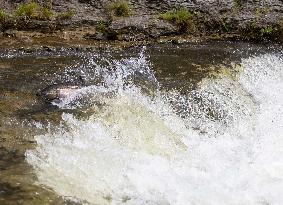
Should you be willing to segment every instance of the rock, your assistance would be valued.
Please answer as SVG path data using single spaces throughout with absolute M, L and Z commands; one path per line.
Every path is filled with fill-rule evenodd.
M 106 40 L 108 39 L 107 34 L 99 32 L 94 32 L 96 33 L 86 33 L 83 37 L 84 39 L 99 40 Z
M 147 38 L 156 38 L 162 36 L 170 35 L 175 34 L 178 32 L 178 28 L 170 23 L 166 21 L 159 19 L 154 16 L 151 16 L 147 15 L 145 16 L 134 16 L 125 18 L 121 18 L 113 20 L 109 28 L 109 33 L 117 37 L 118 40 L 125 40 L 129 41 L 134 40 L 143 40 Z
M 35 20 L 31 20 L 29 21 L 25 21 L 21 22 L 21 25 L 17 25 L 17 27 L 21 28 L 23 30 L 34 30 L 39 31 L 43 33 L 51 33 L 56 30 L 58 26 L 55 22 L 51 21 L 43 21 Z
M 10 30 L 7 30 L 3 32 L 3 36 L 8 37 L 16 37 L 16 31 L 14 30 L 8 29 Z
M 50 46 L 44 45 L 43 47 L 42 45 L 42 50 L 49 52 L 54 52 L 57 50 L 55 48 Z
M 129 41 L 153 39 L 163 36 L 173 36 L 180 33 L 176 25 L 167 22 L 158 18 L 160 14 L 174 9 L 183 8 L 187 9 L 193 16 L 191 20 L 192 28 L 186 33 L 195 36 L 209 36 L 212 34 L 220 35 L 229 33 L 244 36 L 245 30 L 252 34 L 252 30 L 258 31 L 272 27 L 274 32 L 271 36 L 278 37 L 282 36 L 283 24 L 282 26 L 283 0 L 260 1 L 250 0 L 138 0 L 128 0 L 129 6 L 132 12 L 132 16 L 124 18 L 125 17 L 111 19 L 108 8 L 112 1 L 110 0 L 76 0 L 72 1 L 54 0 L 52 3 L 52 10 L 56 15 L 73 9 L 76 13 L 72 18 L 63 20 L 41 21 L 35 20 L 17 21 L 13 18 L 9 18 L 5 23 L 0 24 L 0 30 L 4 31 L 10 29 L 15 29 L 29 31 L 33 31 L 50 34 L 51 33 L 58 37 L 62 37 L 58 31 L 66 32 L 63 38 L 69 40 L 73 38 L 72 35 L 76 29 L 88 27 L 90 30 L 76 34 L 74 38 L 80 39 L 109 40 L 124 40 Z M 11 1 L 0 0 L 0 4 L 5 12 L 12 14 L 17 6 L 19 2 L 27 2 L 23 0 Z M 104 34 L 93 31 L 99 22 L 107 22 L 107 28 Z M 6 32 L 5 36 L 13 37 L 13 33 Z M 43 6 L 46 1 L 42 0 L 37 0 Z M 108 30 L 108 22 L 111 24 Z M 281 33 L 275 31 L 280 29 Z M 256 36 L 262 37 L 260 34 Z M 251 26 L 257 29 L 250 28 Z

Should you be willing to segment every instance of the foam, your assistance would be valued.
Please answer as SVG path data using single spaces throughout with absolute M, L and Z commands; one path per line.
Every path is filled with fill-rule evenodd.
M 196 90 L 186 96 L 180 96 L 177 92 L 165 94 L 156 90 L 154 96 L 148 95 L 138 86 L 133 83 L 128 83 L 129 77 L 139 69 L 156 81 L 150 69 L 149 63 L 143 55 L 137 58 L 116 62 L 115 72 L 111 74 L 105 71 L 104 75 L 107 86 L 116 95 L 101 98 L 104 104 L 97 112 L 87 119 L 76 119 L 72 114 L 63 114 L 62 119 L 66 125 L 58 128 L 59 131 L 46 133 L 45 135 L 35 136 L 37 143 L 36 149 L 27 151 L 26 160 L 34 167 L 39 183 L 52 189 L 60 195 L 85 203 L 96 204 L 166 204 L 183 205 L 196 204 L 200 205 L 253 204 L 280 204 L 283 200 L 283 142 L 282 129 L 283 110 L 282 106 L 283 96 L 283 59 L 279 55 L 266 54 L 242 60 L 240 72 L 234 79 L 225 75 L 210 79 L 204 79 Z M 197 96 L 201 101 L 195 100 Z

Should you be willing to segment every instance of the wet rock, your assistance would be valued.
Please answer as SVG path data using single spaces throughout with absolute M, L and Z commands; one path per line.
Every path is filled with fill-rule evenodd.
M 15 185 L 17 186 L 12 186 L 12 185 L 6 182 L 0 182 L 0 196 L 3 197 L 5 196 L 7 198 L 12 196 L 14 197 L 18 195 L 24 191 L 19 187 L 21 186 Z
M 55 52 L 56 50 L 56 48 L 49 46 L 45 45 L 43 47 L 42 45 L 42 49 L 45 51 L 50 52 Z
M 99 40 L 106 40 L 108 39 L 108 35 L 106 33 L 96 32 L 94 33 L 86 33 L 83 37 L 84 39 Z
M 14 30 L 9 30 L 11 29 L 7 30 L 3 32 L 3 36 L 8 37 L 16 37 L 16 31 Z
M 178 32 L 178 28 L 170 23 L 166 21 L 159 19 L 154 16 L 151 16 L 147 15 L 145 16 L 135 16 L 124 18 L 120 18 L 113 21 L 110 26 L 109 29 L 110 34 L 117 36 L 118 41 L 119 40 L 143 40 L 147 38 L 156 38 L 162 36 L 170 35 L 175 34 Z
M 24 159 L 24 155 L 23 155 L 17 150 L 10 149 L 12 150 L 10 150 L 6 148 L 1 146 L 0 149 L 0 157 L 1 155 L 0 162 L 0 172 L 1 170 L 5 170 L 7 169 L 11 166 L 15 164 L 17 164 L 21 163 Z M 1 188 L 0 189 L 0 194 L 1 192 Z M 1 187 L 1 184 L 0 186 Z

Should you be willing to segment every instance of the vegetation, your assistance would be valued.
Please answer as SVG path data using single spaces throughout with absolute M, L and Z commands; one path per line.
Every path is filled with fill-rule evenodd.
M 21 18 L 27 19 L 31 19 L 35 17 L 36 16 L 36 12 L 38 5 L 36 3 L 32 2 L 30 3 L 22 4 L 21 3 L 18 7 L 15 12 L 16 17 Z
M 221 28 L 224 32 L 230 32 L 232 30 L 231 26 L 225 17 L 220 17 L 219 21 Z
M 7 29 L 13 27 L 14 23 L 15 25 L 14 18 L 12 16 L 1 10 L 0 11 L 0 21 L 1 29 Z
M 262 26 L 258 25 L 255 21 L 253 22 L 251 22 L 250 25 L 245 28 L 242 32 L 243 35 L 248 38 L 253 39 L 276 39 L 280 34 L 280 25 L 272 25 Z
M 281 20 L 279 22 L 278 26 L 282 36 L 283 36 L 283 18 L 281 18 Z
M 111 13 L 111 15 L 117 16 L 119 17 L 123 17 L 130 16 L 131 14 L 131 10 L 129 5 L 127 1 L 119 1 L 115 2 L 109 5 L 109 9 Z
M 268 14 L 270 11 L 268 7 L 265 7 L 261 8 L 256 8 L 255 11 L 255 16 L 258 17 Z
M 267 26 L 262 28 L 261 28 L 259 32 L 260 34 L 260 36 L 268 36 L 272 35 L 277 32 L 278 28 L 277 30 L 277 27 Z
M 30 2 L 28 3 L 24 3 L 19 5 L 15 12 L 15 14 L 16 18 L 24 20 L 36 19 L 37 20 L 50 20 L 53 14 L 48 8 L 42 7 L 36 3 L 34 2 Z
M 183 8 L 180 8 L 182 9 L 167 11 L 167 12 L 160 15 L 160 18 L 171 22 L 175 24 L 180 27 L 181 30 L 188 30 L 191 26 L 192 28 L 192 19 L 193 15 L 187 9 Z
M 107 23 L 105 21 L 101 20 L 97 23 L 99 24 L 96 26 L 97 31 L 98 31 L 102 33 L 106 33 L 107 29 Z
M 76 13 L 76 12 L 72 10 L 68 10 L 68 11 L 60 13 L 59 15 L 58 13 L 57 19 L 62 20 L 68 20 L 72 18 Z
M 31 0 L 27 3 L 25 3 L 19 4 L 17 8 L 10 14 L 2 10 L 0 10 L 0 22 L 2 29 L 4 29 L 15 28 L 19 26 L 22 27 L 21 22 L 25 21 L 34 20 L 42 20 L 40 21 L 53 20 L 55 16 L 56 18 L 57 19 L 66 20 L 72 18 L 75 14 L 75 12 L 70 10 L 66 12 L 59 13 L 55 13 L 55 15 L 46 5 L 47 2 L 50 7 L 52 4 L 52 0 L 46 0 L 42 6 L 39 4 Z
M 47 7 L 43 7 L 41 10 L 41 19 L 44 20 L 51 20 L 52 16 L 53 16 L 53 12 L 50 11 Z
M 242 9 L 244 5 L 244 0 L 233 0 L 233 5 L 235 9 Z
M 36 3 L 36 2 L 30 1 L 32 2 L 21 4 L 19 5 L 15 12 L 15 15 L 17 19 L 25 20 L 29 20 L 33 19 L 38 20 L 51 20 L 51 19 L 54 14 L 50 10 L 48 7 L 43 7 Z M 67 20 L 72 18 L 75 14 L 76 13 L 72 10 L 68 10 L 68 11 L 57 14 L 56 18 L 62 20 Z M 49 2 L 48 4 L 50 8 L 51 1 L 49 0 Z
M 0 10 L 0 23 L 4 23 L 7 17 L 7 15 L 4 11 Z

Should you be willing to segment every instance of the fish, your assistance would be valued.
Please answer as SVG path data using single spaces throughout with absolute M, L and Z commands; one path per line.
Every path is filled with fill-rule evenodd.
M 45 102 L 49 102 L 49 103 L 53 102 L 60 101 L 76 94 L 82 87 L 83 86 L 66 83 L 60 83 L 58 84 L 54 84 L 47 87 L 42 90 L 41 90 L 35 94 L 39 97 L 43 98 Z

